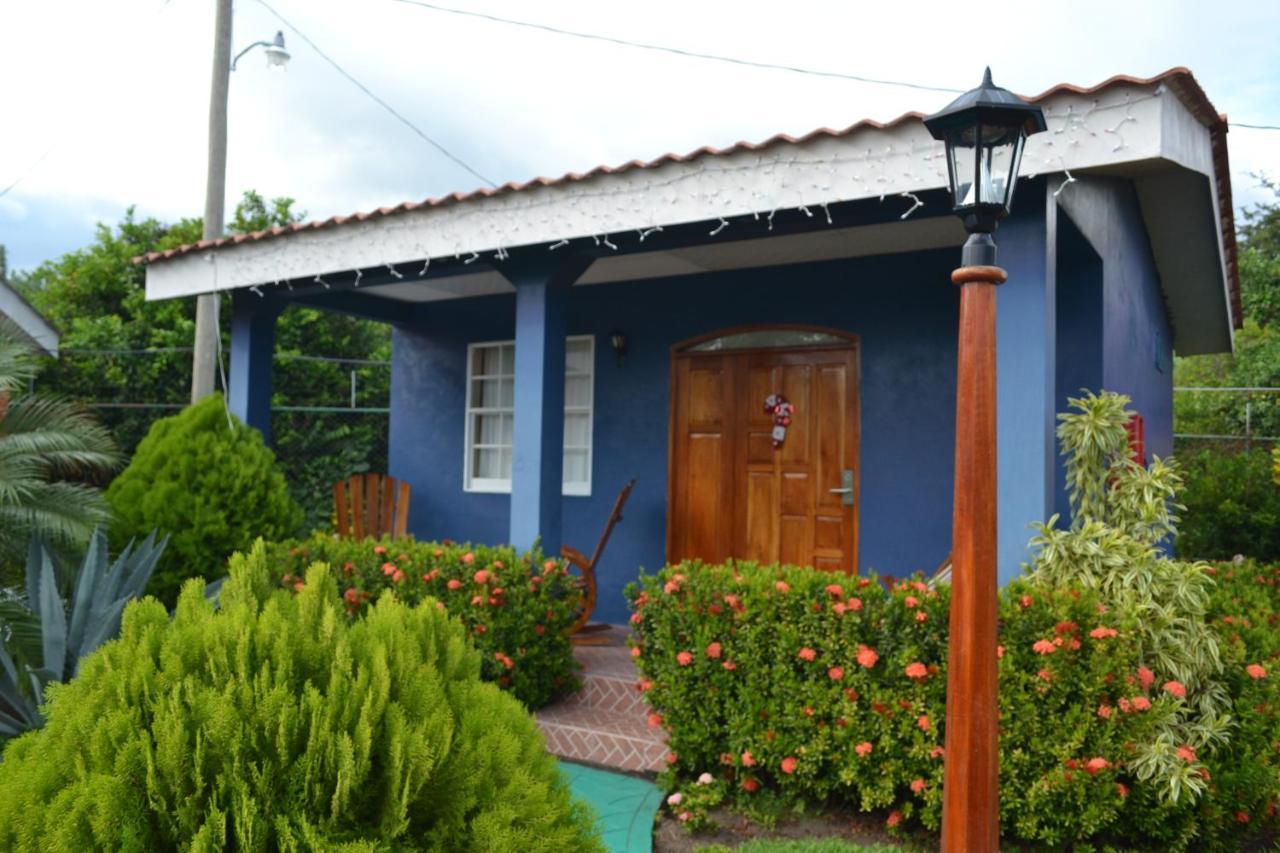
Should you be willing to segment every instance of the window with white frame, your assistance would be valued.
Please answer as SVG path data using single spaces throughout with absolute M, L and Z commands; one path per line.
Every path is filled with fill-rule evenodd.
M 466 427 L 465 490 L 479 492 L 510 493 L 514 412 L 514 378 L 515 346 L 513 341 L 471 344 L 468 349 Z M 574 336 L 566 339 L 563 477 L 563 495 L 590 496 L 592 452 L 594 337 Z

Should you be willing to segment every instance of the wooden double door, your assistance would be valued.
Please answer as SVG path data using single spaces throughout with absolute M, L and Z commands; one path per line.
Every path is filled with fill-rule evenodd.
M 669 487 L 668 558 L 719 562 L 731 558 L 787 563 L 849 573 L 856 572 L 859 438 L 858 351 L 855 339 L 834 346 L 733 351 L 686 351 L 673 353 Z M 773 446 L 774 417 L 765 410 L 766 399 L 775 394 L 782 394 L 796 409 L 780 447 Z

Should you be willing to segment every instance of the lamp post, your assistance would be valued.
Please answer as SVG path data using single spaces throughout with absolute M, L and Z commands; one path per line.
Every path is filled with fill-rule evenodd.
M 285 69 L 290 57 L 285 48 L 283 34 L 279 31 L 272 42 L 256 41 L 231 59 L 232 0 L 218 0 L 215 18 L 215 33 L 208 133 L 208 159 L 203 229 L 203 240 L 214 240 L 223 235 L 227 136 L 227 108 L 230 74 L 238 60 L 254 47 L 264 46 L 269 67 Z M 191 402 L 195 403 L 212 393 L 215 385 L 217 340 L 219 333 L 218 310 L 218 294 L 198 295 L 192 371 Z
M 969 236 L 962 250 L 962 266 L 952 273 L 952 281 L 961 288 L 958 345 L 955 486 L 953 510 L 952 576 L 943 803 L 942 848 L 947 853 L 996 853 L 999 848 L 999 775 L 997 675 L 997 584 L 996 287 L 1007 279 L 1007 273 L 996 265 L 996 247 L 991 235 L 1000 220 L 1009 213 L 1026 136 L 1046 129 L 1042 109 L 993 84 L 989 68 L 981 84 L 923 122 L 934 137 L 945 142 L 954 212 L 961 216 Z

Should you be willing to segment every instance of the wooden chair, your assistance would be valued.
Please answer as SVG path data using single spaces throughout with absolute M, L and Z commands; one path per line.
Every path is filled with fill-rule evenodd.
M 622 520 L 622 511 L 635 485 L 633 479 L 624 486 L 619 494 L 600 538 L 590 558 L 571 546 L 561 546 L 561 556 L 579 569 L 581 576 L 580 580 L 584 594 L 583 609 L 569 630 L 575 644 L 597 644 L 607 642 L 607 638 L 590 636 L 610 628 L 608 624 L 589 624 L 597 599 L 597 583 L 595 569 L 617 523 Z
M 337 533 L 344 538 L 380 537 L 386 535 L 397 537 L 406 535 L 411 490 L 409 484 L 388 475 L 367 473 L 352 475 L 349 479 L 336 483 L 333 488 Z

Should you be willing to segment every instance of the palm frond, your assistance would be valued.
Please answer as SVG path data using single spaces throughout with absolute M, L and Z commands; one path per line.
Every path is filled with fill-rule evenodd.
M 49 476 L 74 476 L 88 474 L 107 473 L 119 464 L 120 456 L 111 433 L 78 404 L 58 397 L 22 396 L 11 402 L 7 413 L 0 423 L 0 463 L 7 458 L 33 457 L 49 469 Z
M 0 320 L 0 392 L 12 392 L 24 389 L 37 372 L 36 351 L 21 335 L 13 321 L 3 316 Z
M 109 517 L 106 504 L 99 490 L 80 484 L 55 481 L 29 484 L 20 503 L 0 502 L 0 559 L 20 560 L 31 536 L 38 535 L 57 546 L 84 545 L 94 527 L 105 524 Z

